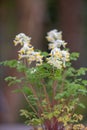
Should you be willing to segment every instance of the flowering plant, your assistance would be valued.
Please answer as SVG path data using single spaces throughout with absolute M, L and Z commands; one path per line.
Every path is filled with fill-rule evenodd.
M 72 65 L 72 61 L 77 59 L 80 55 L 78 53 L 74 52 L 70 54 L 68 48 L 66 48 L 67 43 L 63 40 L 62 39 L 62 32 L 59 32 L 55 29 L 47 33 L 46 39 L 47 39 L 49 43 L 48 45 L 49 53 L 47 52 L 43 52 L 39 50 L 35 50 L 33 46 L 31 44 L 31 37 L 29 37 L 22 33 L 18 34 L 15 38 L 14 43 L 15 46 L 19 44 L 23 47 L 18 51 L 18 58 L 20 59 L 16 60 L 4 61 L 3 64 L 12 68 L 16 68 L 17 71 L 23 75 L 19 76 L 19 75 L 12 77 L 14 76 L 9 76 L 4 79 L 8 82 L 9 82 L 8 85 L 18 84 L 18 88 L 17 90 L 23 94 L 28 104 L 28 108 L 26 109 L 21 109 L 20 111 L 20 115 L 26 117 L 26 123 L 30 125 L 41 125 L 45 126 L 46 130 L 69 130 L 69 128 L 73 129 L 74 130 L 80 130 L 79 126 L 80 127 L 85 127 L 77 123 L 82 119 L 82 115 L 80 114 L 76 114 L 75 111 L 78 105 L 79 106 L 84 108 L 84 105 L 80 102 L 80 98 L 82 95 L 86 95 L 87 91 L 86 87 L 87 85 L 87 80 L 82 79 L 82 75 L 85 75 L 87 68 L 83 68 L 75 69 Z M 77 125 L 72 125 L 72 124 L 76 124 Z

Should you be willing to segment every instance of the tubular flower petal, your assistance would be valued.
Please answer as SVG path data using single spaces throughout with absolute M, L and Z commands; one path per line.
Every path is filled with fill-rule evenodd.
M 33 52 L 33 54 L 35 58 L 35 60 L 37 64 L 35 65 L 41 65 L 43 61 L 42 58 L 43 60 L 43 56 L 40 55 L 40 52 Z
M 58 59 L 62 58 L 62 54 L 60 49 L 59 48 L 55 48 L 52 50 L 51 51 L 50 55 L 53 57 L 57 57 Z
M 27 36 L 23 33 L 19 33 L 21 34 L 16 35 L 14 42 L 14 44 L 15 46 L 19 44 L 23 46 L 24 44 L 28 44 L 29 46 L 31 39 L 32 38 Z
M 62 57 L 63 67 L 66 67 L 65 64 L 66 61 L 70 61 L 69 60 L 70 55 L 68 51 L 64 51 L 63 49 L 62 53 Z
M 46 37 L 49 42 L 53 42 L 58 39 L 61 40 L 62 38 L 62 32 L 59 32 L 55 29 L 47 33 L 47 37 Z
M 33 51 L 34 51 L 32 46 L 31 49 L 27 44 L 23 44 L 25 45 L 18 51 L 20 54 L 28 54 Z
M 63 44 L 64 44 L 64 41 L 60 40 L 56 40 L 56 41 L 53 42 L 55 43 L 51 43 L 47 46 L 49 46 L 49 49 L 54 49 L 56 47 L 60 48 L 62 45 L 65 47 Z
M 47 63 L 51 64 L 52 65 L 58 69 L 61 69 L 62 67 L 62 61 L 61 61 L 55 57 L 49 57 L 51 58 L 47 58 Z

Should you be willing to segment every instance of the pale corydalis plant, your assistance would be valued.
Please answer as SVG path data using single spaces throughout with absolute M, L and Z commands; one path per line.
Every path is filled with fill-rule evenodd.
M 49 43 L 48 44 L 49 53 L 47 52 L 43 52 L 39 50 L 36 50 L 31 43 L 31 37 L 26 36 L 24 33 L 19 33 L 21 34 L 16 35 L 14 42 L 14 46 L 20 45 L 21 47 L 18 51 L 18 60 L 8 61 L 7 60 L 4 64 L 11 67 L 16 68 L 18 72 L 20 72 L 24 75 L 17 77 L 19 76 L 13 77 L 9 76 L 5 79 L 10 83 L 10 85 L 18 83 L 20 92 L 23 94 L 28 104 L 31 109 L 27 110 L 21 110 L 21 115 L 23 115 L 27 118 L 28 122 L 26 123 L 30 124 L 34 124 L 34 123 L 38 124 L 42 124 L 49 125 L 45 123 L 49 122 L 51 126 L 54 122 L 61 122 L 65 125 L 66 125 L 70 122 L 77 122 L 82 119 L 82 117 L 78 115 L 74 114 L 74 111 L 80 102 L 79 101 L 79 95 L 85 95 L 86 91 L 85 87 L 87 83 L 85 80 L 83 83 L 82 79 L 79 79 L 79 76 L 84 75 L 87 69 L 82 68 L 77 71 L 76 69 L 72 67 L 72 65 L 71 61 L 77 59 L 79 55 L 76 53 L 72 53 L 70 54 L 67 47 L 66 48 L 67 43 L 63 40 L 61 31 L 59 31 L 59 32 L 55 29 L 49 32 L 48 31 L 46 38 Z M 31 111 L 32 108 L 32 113 Z

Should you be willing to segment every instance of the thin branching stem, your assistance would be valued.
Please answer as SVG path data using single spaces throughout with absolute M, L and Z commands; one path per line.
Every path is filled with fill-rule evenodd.
M 37 94 L 35 90 L 35 87 L 34 89 L 32 84 L 30 84 L 28 85 L 36 99 L 37 99 L 37 103 L 38 107 L 39 108 L 40 108 L 40 111 L 43 111 L 43 107 L 42 107 L 39 99 Z M 28 67 L 28 64 L 26 60 L 27 65 Z M 24 73 L 25 75 L 26 78 L 26 73 Z M 38 112 L 39 110 L 38 108 Z
M 62 79 L 61 90 L 60 88 L 60 92 L 61 94 L 64 88 L 64 82 L 66 77 L 65 72 L 67 71 L 64 71 Z
M 47 102 L 47 104 L 49 107 L 50 109 L 51 105 L 50 100 L 48 95 L 44 81 L 45 80 L 42 80 L 42 84 L 44 92 Z
M 55 102 L 55 100 L 54 102 L 57 90 L 57 86 L 58 82 L 56 79 L 53 83 L 52 87 L 53 91 L 53 95 L 52 100 L 54 106 Z
M 33 106 L 29 101 L 27 97 L 24 92 L 23 92 L 19 86 L 18 87 L 21 91 L 25 99 L 29 105 L 36 114 L 38 116 L 39 118 L 39 116 L 36 110 Z
M 38 96 L 35 90 L 31 84 L 29 84 L 29 88 L 30 88 L 33 94 L 37 100 L 37 104 L 41 111 L 43 111 L 43 106 L 42 108 L 39 98 L 38 100 Z

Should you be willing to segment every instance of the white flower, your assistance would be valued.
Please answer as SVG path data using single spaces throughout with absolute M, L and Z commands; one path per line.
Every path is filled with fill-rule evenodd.
M 62 40 L 62 32 L 59 32 L 55 29 L 47 33 L 47 37 L 46 37 L 49 42 L 55 42 L 55 40 L 60 39 L 58 40 Z
M 57 47 L 60 48 L 62 45 L 65 49 L 65 45 L 68 43 L 66 43 L 62 40 L 55 40 L 54 43 L 51 43 L 48 45 L 49 49 L 53 49 Z
M 49 42 L 50 42 L 48 46 L 49 49 L 53 49 L 57 47 L 60 48 L 61 48 L 61 46 L 65 48 L 65 47 L 67 43 L 66 42 L 62 40 L 62 32 L 59 32 L 55 29 L 47 33 L 47 37 L 46 37 Z
M 52 65 L 58 68 L 59 69 L 61 69 L 63 67 L 67 67 L 65 65 L 66 61 L 69 61 L 69 57 L 70 55 L 68 51 L 62 50 L 58 48 L 53 48 L 55 49 L 51 50 L 50 56 L 51 57 L 47 58 L 47 62 Z
M 70 53 L 67 51 L 63 50 L 61 51 L 62 53 L 62 57 L 65 58 L 65 61 L 69 61 Z
M 23 46 L 18 52 L 22 54 L 26 54 L 24 53 L 29 50 L 29 48 L 27 44 L 24 44 Z
M 51 57 L 47 58 L 47 63 L 48 63 L 53 66 L 57 68 L 57 69 L 61 69 L 62 67 L 62 61 L 61 61 L 55 57 Z
M 34 60 L 35 62 L 35 56 L 31 54 L 27 56 L 29 57 L 27 59 L 29 64 L 31 64 Z
M 43 56 L 40 55 L 40 52 L 34 52 L 33 54 L 35 57 L 36 65 L 41 65 L 43 61 L 42 58 L 43 60 Z
M 54 48 L 53 51 L 52 49 L 50 54 L 52 57 L 56 57 L 60 59 L 62 58 L 62 54 L 60 49 L 58 48 Z
M 28 58 L 28 55 L 22 54 L 18 54 L 18 59 L 20 60 L 26 58 Z
M 26 44 L 30 44 L 31 39 L 32 38 L 27 36 L 23 33 L 19 33 L 21 34 L 16 35 L 14 42 L 15 46 L 19 44 L 22 45 Z
M 26 44 L 23 45 L 23 46 L 18 52 L 22 54 L 28 54 L 32 52 L 33 51 L 34 51 L 32 46 L 31 48 Z
M 70 53 L 67 51 L 62 50 L 62 57 L 63 67 L 66 67 L 65 64 L 66 61 L 69 61 Z

